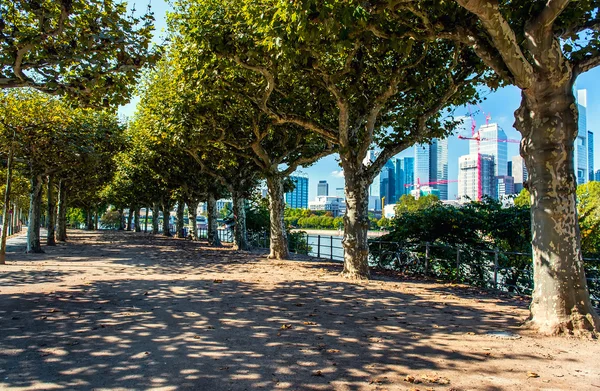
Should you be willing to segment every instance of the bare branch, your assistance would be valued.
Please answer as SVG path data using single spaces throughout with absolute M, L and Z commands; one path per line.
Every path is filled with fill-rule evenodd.
M 538 15 L 532 16 L 526 24 L 527 30 L 536 31 L 540 34 L 544 34 L 551 33 L 553 24 L 556 19 L 569 4 L 570 0 L 547 0 L 546 5 Z

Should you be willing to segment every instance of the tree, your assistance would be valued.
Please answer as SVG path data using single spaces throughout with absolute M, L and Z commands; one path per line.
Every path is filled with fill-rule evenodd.
M 344 223 L 344 239 L 345 257 L 343 274 L 353 278 L 367 278 L 369 274 L 367 232 L 369 227 L 367 188 L 381 168 L 391 157 L 414 144 L 447 134 L 456 123 L 441 117 L 440 110 L 452 104 L 461 104 L 473 99 L 477 92 L 472 85 L 481 75 L 472 52 L 450 42 L 419 44 L 409 37 L 402 39 L 381 38 L 367 29 L 368 11 L 360 5 L 334 1 L 279 2 L 274 0 L 252 1 L 219 1 L 206 0 L 199 2 L 180 2 L 178 9 L 180 22 L 200 46 L 209 48 L 214 56 L 223 56 L 236 63 L 240 69 L 251 71 L 262 77 L 254 84 L 262 94 L 247 97 L 277 124 L 299 126 L 320 136 L 327 142 L 336 145 L 345 174 L 347 210 Z M 368 150 L 376 147 L 382 151 L 374 162 L 363 162 Z M 286 94 L 295 90 L 304 90 L 309 99 Z
M 514 203 L 516 206 L 525 207 L 530 207 L 531 205 L 531 196 L 529 192 L 526 188 L 523 188 L 520 192 L 514 199 Z
M 553 0 L 545 2 L 530 0 L 516 4 L 506 1 L 490 0 L 457 0 L 453 2 L 428 1 L 416 3 L 385 0 L 371 3 L 389 23 L 405 26 L 406 19 L 414 18 L 419 22 L 409 34 L 415 39 L 437 43 L 440 38 L 471 46 L 479 58 L 500 77 L 500 82 L 517 86 L 522 92 L 521 105 L 515 113 L 515 126 L 522 135 L 521 152 L 529 173 L 528 188 L 531 193 L 535 287 L 531 309 L 531 324 L 545 334 L 584 334 L 600 330 L 600 319 L 594 310 L 589 297 L 583 265 L 575 197 L 576 182 L 573 161 L 573 150 L 577 132 L 577 110 L 573 90 L 578 75 L 600 65 L 600 33 L 598 15 L 599 2 L 595 0 L 575 2 L 567 0 Z M 389 36 L 382 22 L 369 26 L 381 35 Z
M 600 182 L 593 181 L 586 184 L 583 184 L 577 187 L 578 212 L 581 235 L 582 250 L 585 255 L 597 257 L 600 252 Z
M 52 94 L 65 94 L 79 102 L 102 106 L 125 103 L 130 96 L 139 68 L 156 60 L 158 52 L 150 48 L 154 20 L 151 11 L 138 18 L 127 15 L 127 4 L 121 2 L 93 0 L 89 1 L 51 0 L 31 1 L 9 1 L 0 3 L 0 88 L 30 87 Z

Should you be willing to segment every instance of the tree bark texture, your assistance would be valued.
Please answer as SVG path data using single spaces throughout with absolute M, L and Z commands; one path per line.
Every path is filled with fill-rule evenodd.
M 121 231 L 125 229 L 124 218 L 124 213 L 123 209 L 118 209 L 119 219 L 119 225 L 118 230 Z
M 366 175 L 361 160 L 357 158 L 350 159 L 342 157 L 341 160 L 344 171 L 345 177 L 346 212 L 344 216 L 344 236 L 342 241 L 345 252 L 344 257 L 344 266 L 342 275 L 354 279 L 366 279 L 370 277 L 368 262 L 369 251 L 368 244 L 368 231 L 369 227 L 368 208 L 368 189 L 371 182 Z
M 170 232 L 169 222 L 170 218 L 170 209 L 167 205 L 163 204 L 162 211 L 163 209 L 163 236 L 170 237 L 172 236 Z
M 47 232 L 46 245 L 51 246 L 56 246 L 55 235 L 55 215 L 56 209 L 54 187 L 54 179 L 52 175 L 49 175 L 47 182 L 47 216 L 48 214 L 47 223 Z
M 184 201 L 180 200 L 179 200 L 177 204 L 176 221 L 176 237 L 179 238 L 183 238 L 185 237 L 184 232 L 184 213 L 185 205 Z
M 276 259 L 280 260 L 289 258 L 289 253 L 287 233 L 285 228 L 284 215 L 285 205 L 283 183 L 281 176 L 269 176 L 267 179 L 267 184 L 269 196 L 270 228 L 270 253 L 268 257 L 271 259 Z
M 7 217 L 9 212 L 12 180 L 12 169 L 14 150 L 14 142 L 12 142 L 10 146 L 8 159 L 7 162 L 7 175 L 4 201 L 3 216 L 3 223 L 1 235 L 0 250 L 0 264 L 5 264 L 6 242 L 9 225 Z M 13 210 L 13 216 L 14 214 L 16 210 Z
M 99 212 L 97 206 L 94 210 L 93 215 L 93 226 L 94 230 L 98 230 L 99 228 Z
M 41 212 L 42 190 L 43 184 L 42 175 L 33 175 L 30 182 L 31 183 L 30 192 L 30 200 L 29 221 L 27 235 L 27 253 L 42 253 L 44 252 L 41 247 L 40 238 Z
M 126 227 L 126 231 L 131 231 L 132 229 L 132 223 L 134 212 L 134 207 L 130 205 L 129 209 L 127 223 Z
M 67 240 L 66 217 L 67 210 L 66 199 L 66 186 L 63 180 L 59 180 L 58 191 L 57 216 L 57 221 L 56 240 L 63 242 Z
M 234 222 L 235 220 L 234 229 L 234 249 L 244 251 L 249 249 L 249 244 L 247 240 L 246 221 L 245 209 L 244 205 L 246 200 L 237 192 L 232 192 L 233 206 Z
M 199 201 L 197 200 L 193 200 L 188 203 L 188 224 L 189 234 L 191 235 L 191 239 L 193 240 L 197 240 L 198 239 L 197 234 L 197 228 L 196 224 L 197 214 L 197 209 Z
M 534 288 L 531 307 L 531 325 L 546 334 L 587 334 L 599 331 L 600 321 L 591 304 L 583 264 L 576 204 L 576 182 L 573 151 L 578 129 L 577 119 L 578 115 L 571 83 L 559 88 L 547 81 L 539 80 L 531 90 L 523 90 L 521 106 L 515 113 L 515 127 L 522 133 L 521 154 L 525 160 L 529 175 L 528 183 L 531 197 L 533 267 L 534 271 Z
M 160 210 L 159 203 L 155 202 L 154 204 L 153 202 L 152 213 L 152 235 L 153 233 L 155 235 L 159 233 L 159 216 Z
M 137 232 L 141 232 L 140 212 L 140 207 L 136 206 L 134 209 L 135 216 L 134 219 L 134 231 Z
M 208 242 L 210 246 L 221 247 L 221 242 L 218 233 L 218 221 L 216 203 L 216 199 L 213 193 L 209 193 L 207 201 L 207 236 Z
M 150 207 L 148 206 L 146 206 L 145 209 L 145 214 L 144 229 L 144 233 L 147 233 L 148 229 L 148 225 L 149 211 Z

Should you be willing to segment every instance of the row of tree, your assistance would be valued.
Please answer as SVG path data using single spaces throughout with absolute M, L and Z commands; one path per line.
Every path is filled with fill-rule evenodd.
M 410 2 L 374 0 L 364 2 L 247 0 L 179 1 L 170 17 L 171 43 L 157 70 L 147 76 L 143 97 L 133 128 L 164 159 L 177 156 L 178 166 L 194 167 L 184 155 L 195 161 L 200 172 L 225 186 L 234 199 L 238 243 L 244 230 L 242 201 L 255 177 L 266 179 L 270 202 L 271 258 L 288 257 L 283 198 L 286 177 L 300 165 L 306 165 L 329 153 L 338 152 L 345 177 L 347 210 L 344 219 L 344 275 L 354 278 L 368 278 L 368 186 L 389 158 L 415 144 L 450 134 L 458 124 L 452 117 L 452 108 L 479 99 L 480 86 L 517 85 L 524 94 L 514 124 L 524 137 L 520 149 L 528 167 L 532 202 L 532 240 L 536 286 L 533 296 L 532 322 L 543 331 L 554 333 L 597 330 L 600 321 L 592 308 L 586 286 L 576 214 L 573 144 L 577 131 L 577 113 L 572 89 L 577 76 L 599 64 L 597 3 L 555 0 L 545 3 L 530 1 L 519 7 L 480 0 Z M 380 151 L 374 162 L 363 159 L 371 148 Z

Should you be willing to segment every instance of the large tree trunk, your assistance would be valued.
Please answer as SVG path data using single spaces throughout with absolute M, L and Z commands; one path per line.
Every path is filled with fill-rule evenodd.
M 288 242 L 284 219 L 284 212 L 285 208 L 284 193 L 282 178 L 278 176 L 269 176 L 267 179 L 267 184 L 269 196 L 270 228 L 270 251 L 269 258 L 279 260 L 288 258 L 289 256 Z
M 51 246 L 56 246 L 55 235 L 55 208 L 56 210 L 54 191 L 54 179 L 52 175 L 49 175 L 47 182 L 47 216 L 48 214 L 47 223 L 47 232 L 46 245 Z
M 170 232 L 169 222 L 170 218 L 170 209 L 168 205 L 164 204 L 163 205 L 163 236 L 170 237 L 172 236 Z
M 185 237 L 184 232 L 184 214 L 185 204 L 183 200 L 178 200 L 177 206 L 176 219 L 176 237 L 179 238 L 183 238 Z
M 126 227 L 126 231 L 131 231 L 132 229 L 132 223 L 134 211 L 134 207 L 130 205 L 129 209 L 127 223 Z
M 145 207 L 145 212 L 144 229 L 144 233 L 147 233 L 148 229 L 148 225 L 149 211 L 150 207 L 148 206 Z
M 541 332 L 551 334 L 588 334 L 594 330 L 599 331 L 600 321 L 591 304 L 584 271 L 576 206 L 576 185 L 573 150 L 578 128 L 576 106 L 570 83 L 560 88 L 547 81 L 538 81 L 533 89 L 523 91 L 521 107 L 515 112 L 515 127 L 522 133 L 521 154 L 525 160 L 529 175 L 528 183 L 531 194 L 532 238 L 534 277 L 534 288 L 531 309 L 531 324 Z
M 213 193 L 209 193 L 207 201 L 207 237 L 209 245 L 217 247 L 221 246 L 221 242 L 218 233 L 217 211 L 216 204 L 216 199 Z
M 137 232 L 141 232 L 140 213 L 140 207 L 138 206 L 136 206 L 134 210 L 135 215 L 134 220 L 134 231 Z
M 245 209 L 244 205 L 246 200 L 237 192 L 233 191 L 232 194 L 233 203 L 234 227 L 234 249 L 239 250 L 249 250 L 249 245 L 247 239 L 246 222 Z
M 41 209 L 42 193 L 42 187 L 43 183 L 41 175 L 35 175 L 31 177 L 30 198 L 29 221 L 27 233 L 27 253 L 42 253 L 44 252 L 41 247 L 40 238 Z
M 66 217 L 67 210 L 66 199 L 66 187 L 64 181 L 60 179 L 59 184 L 58 196 L 57 215 L 57 225 L 56 240 L 63 242 L 67 240 Z
M 196 240 L 198 239 L 197 232 L 197 227 L 196 223 L 197 215 L 197 210 L 199 201 L 197 200 L 191 200 L 188 204 L 188 225 L 191 237 L 192 240 Z
M 345 251 L 344 258 L 344 266 L 342 274 L 347 277 L 354 279 L 365 279 L 369 278 L 368 255 L 369 257 L 368 236 L 369 223 L 368 212 L 368 189 L 371 182 L 366 176 L 360 159 L 354 158 L 350 161 L 342 157 L 341 161 L 344 170 L 345 178 L 346 212 L 344 216 L 344 237 L 342 242 Z
M 159 216 L 160 210 L 159 203 L 155 202 L 154 204 L 153 202 L 152 215 L 152 233 L 156 235 L 157 234 L 159 233 Z

